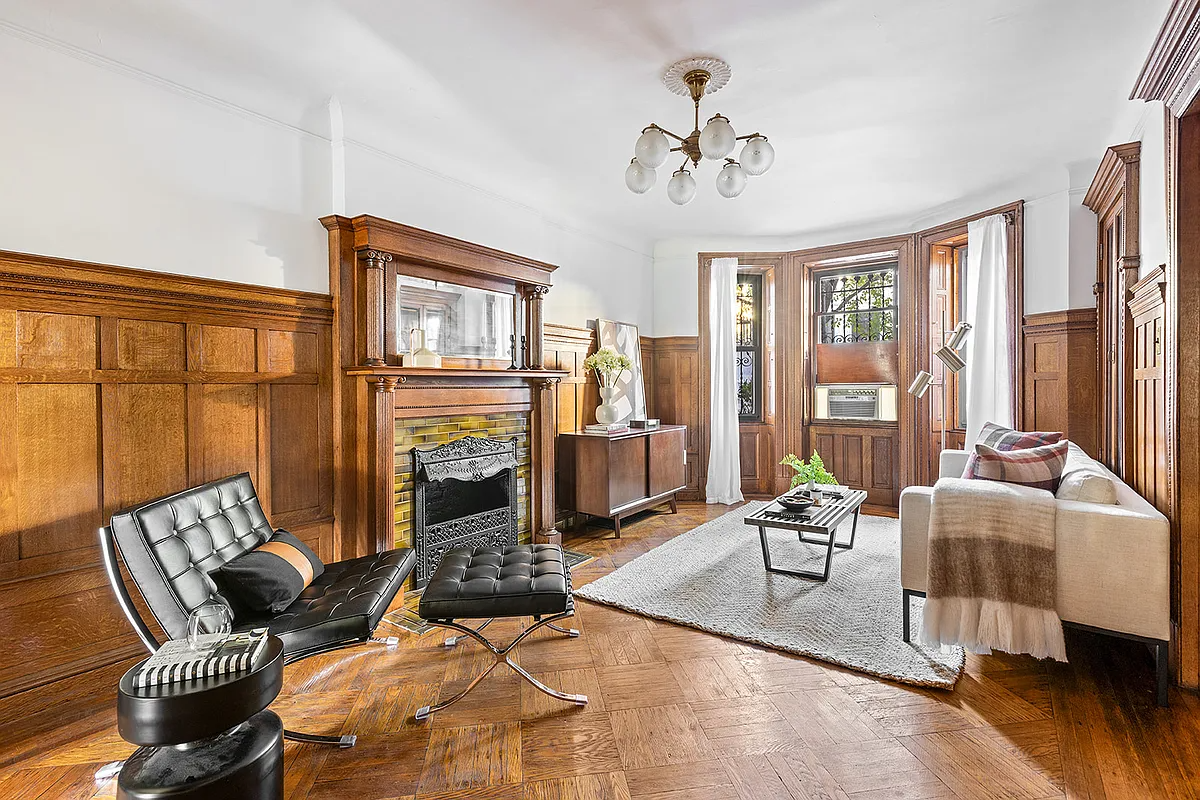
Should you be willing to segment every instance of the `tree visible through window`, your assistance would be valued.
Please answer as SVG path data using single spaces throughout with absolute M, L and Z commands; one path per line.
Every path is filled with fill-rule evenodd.
M 739 273 L 736 291 L 735 336 L 739 416 L 742 421 L 760 421 L 762 417 L 762 358 L 763 354 L 762 327 L 762 275 L 758 273 Z
M 883 267 L 875 266 L 867 269 L 819 277 L 817 295 L 819 342 L 823 344 L 892 341 L 896 339 L 895 308 L 896 269 L 894 263 Z

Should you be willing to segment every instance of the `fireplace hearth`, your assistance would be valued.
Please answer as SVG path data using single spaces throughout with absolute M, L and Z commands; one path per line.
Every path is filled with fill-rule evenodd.
M 412 447 L 414 489 L 413 500 L 413 535 L 417 561 L 413 575 L 417 589 L 425 586 L 446 552 L 457 547 L 516 545 L 518 519 L 517 440 L 467 436 L 432 448 Z

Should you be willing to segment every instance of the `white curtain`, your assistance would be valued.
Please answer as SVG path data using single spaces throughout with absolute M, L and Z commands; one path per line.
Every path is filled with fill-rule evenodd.
M 732 504 L 743 500 L 740 485 L 739 427 L 735 354 L 735 300 L 738 262 L 736 258 L 717 258 L 712 260 L 709 293 L 710 391 L 710 442 L 707 479 L 705 492 L 708 503 Z
M 968 253 L 966 277 L 967 305 L 964 319 L 974 326 L 967 340 L 965 378 L 967 426 L 966 447 L 972 450 L 984 424 L 988 421 L 1011 427 L 1014 423 L 1012 400 L 1013 367 L 1010 359 L 1009 342 L 1007 223 L 1003 215 L 994 215 L 968 223 Z

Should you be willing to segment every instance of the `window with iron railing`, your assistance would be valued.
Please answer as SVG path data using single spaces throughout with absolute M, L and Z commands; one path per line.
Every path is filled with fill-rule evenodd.
M 735 353 L 739 415 L 741 421 L 753 422 L 762 421 L 763 379 L 763 275 L 759 273 L 739 273 L 735 299 Z
M 820 344 L 834 344 L 895 341 L 896 335 L 896 264 L 890 264 L 822 276 L 817 281 L 817 318 L 818 340 Z

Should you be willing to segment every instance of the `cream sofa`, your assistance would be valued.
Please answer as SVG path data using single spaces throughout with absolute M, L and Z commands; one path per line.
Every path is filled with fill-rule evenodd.
M 1163 706 L 1167 700 L 1170 617 L 1169 594 L 1170 556 L 1169 522 L 1165 516 L 1108 470 L 1072 443 L 1065 475 L 1080 467 L 1106 476 L 1115 487 L 1116 505 L 1059 499 L 1056 512 L 1057 554 L 1057 610 L 1063 623 L 1144 642 L 1154 649 L 1157 675 L 1157 700 Z M 910 597 L 924 596 L 927 586 L 928 532 L 933 488 L 913 485 L 902 492 L 900 502 L 901 548 L 901 573 L 904 641 L 910 641 Z M 969 457 L 966 451 L 950 450 L 941 453 L 940 477 L 960 477 Z

